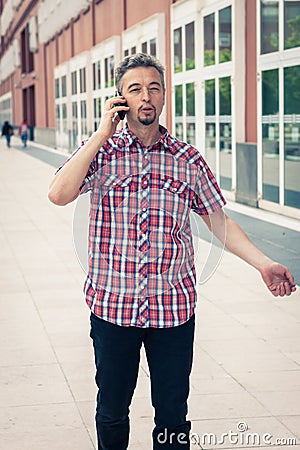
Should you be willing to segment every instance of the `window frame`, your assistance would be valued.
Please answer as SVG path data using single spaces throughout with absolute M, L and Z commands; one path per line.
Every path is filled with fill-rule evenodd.
M 100 108 L 102 113 L 104 105 L 107 98 L 113 96 L 115 93 L 115 89 L 114 80 L 109 76 L 109 80 L 113 81 L 107 87 L 105 80 L 105 61 L 107 58 L 108 64 L 112 57 L 114 57 L 114 68 L 119 63 L 121 55 L 121 50 L 120 37 L 116 36 L 109 39 L 94 47 L 91 51 L 91 61 L 92 73 L 95 63 L 97 68 L 99 61 L 100 63 L 100 72 L 101 84 L 94 88 L 93 77 L 92 79 L 92 95 L 92 108 L 93 126 L 93 130 L 96 130 L 99 124 L 101 118 L 101 114 L 95 114 L 95 108 L 94 110 L 95 101 L 100 102 Z M 99 84 L 99 78 L 98 81 Z
M 298 66 L 300 59 L 300 47 L 284 49 L 284 0 L 279 0 L 279 50 L 275 52 L 261 54 L 261 50 L 260 46 L 262 29 L 261 29 L 260 4 L 261 0 L 256 0 L 257 13 L 257 139 L 258 183 L 258 203 L 259 207 L 278 213 L 289 214 L 294 217 L 300 218 L 300 210 L 284 204 L 285 188 L 285 163 L 284 130 L 285 119 L 284 110 L 284 69 L 288 67 Z M 263 159 L 262 136 L 262 71 L 278 69 L 279 83 L 279 112 L 278 116 L 279 126 L 279 203 L 272 202 L 263 198 Z

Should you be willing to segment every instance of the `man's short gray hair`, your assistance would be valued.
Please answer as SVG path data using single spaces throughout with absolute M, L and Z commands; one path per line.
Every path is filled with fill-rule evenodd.
M 138 54 L 128 56 L 123 59 L 115 69 L 115 85 L 117 89 L 121 94 L 122 90 L 122 78 L 127 71 L 134 68 L 141 67 L 154 67 L 159 73 L 161 78 L 162 88 L 165 89 L 164 73 L 165 69 L 158 59 L 150 55 L 143 53 L 136 53 Z

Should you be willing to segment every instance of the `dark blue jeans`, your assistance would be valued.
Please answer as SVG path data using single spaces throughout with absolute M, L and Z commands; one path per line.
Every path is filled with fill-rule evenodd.
M 96 381 L 98 388 L 96 418 L 96 423 L 98 442 L 98 450 L 124 450 L 128 448 L 129 436 L 129 409 L 137 380 L 140 358 L 140 348 L 144 345 L 148 363 L 151 381 L 151 398 L 155 413 L 155 427 L 153 431 L 153 449 L 158 450 L 162 449 L 185 450 L 190 449 L 189 436 L 191 425 L 186 419 L 187 411 L 187 401 L 189 393 L 189 379 L 192 366 L 194 331 L 195 322 L 194 316 L 186 323 L 177 327 L 161 329 L 151 328 L 121 327 L 102 320 L 91 314 L 91 336 L 94 346 L 96 369 Z
M 11 135 L 10 134 L 6 134 L 5 136 L 7 145 L 7 147 L 10 147 L 11 137 Z

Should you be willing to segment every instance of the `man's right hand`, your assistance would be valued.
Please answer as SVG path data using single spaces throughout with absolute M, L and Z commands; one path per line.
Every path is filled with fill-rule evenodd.
M 102 117 L 98 128 L 96 133 L 101 135 L 105 140 L 109 139 L 115 132 L 118 125 L 120 121 L 120 118 L 117 112 L 122 111 L 128 111 L 130 107 L 126 106 L 126 99 L 122 96 L 116 96 L 108 99 L 105 104 Z M 116 106 L 121 103 L 125 105 Z

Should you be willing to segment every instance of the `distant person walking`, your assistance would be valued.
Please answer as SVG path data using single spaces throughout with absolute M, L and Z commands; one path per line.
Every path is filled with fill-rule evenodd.
M 23 120 L 20 125 L 19 128 L 19 136 L 20 136 L 24 147 L 27 147 L 28 131 L 28 125 L 26 121 L 27 120 Z
M 8 122 L 10 121 L 5 121 L 2 128 L 2 136 L 5 136 L 7 144 L 7 147 L 10 148 L 10 146 L 11 136 L 14 134 L 12 125 Z

